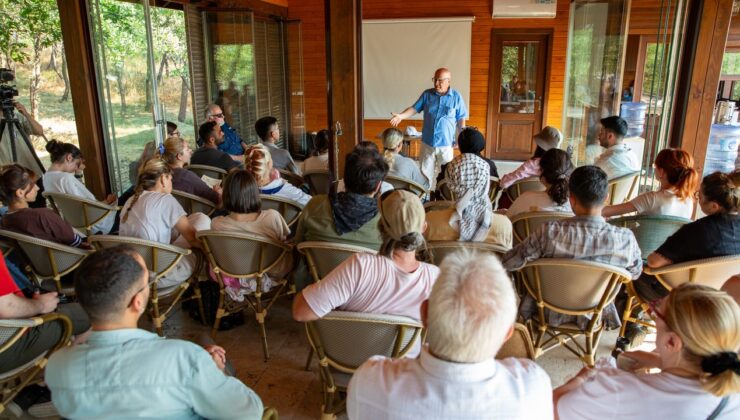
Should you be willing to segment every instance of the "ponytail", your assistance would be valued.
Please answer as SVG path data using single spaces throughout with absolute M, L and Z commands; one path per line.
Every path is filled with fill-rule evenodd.
M 549 185 L 547 192 L 552 201 L 559 205 L 565 204 L 568 200 L 569 191 L 568 186 L 570 174 L 574 169 L 568 153 L 560 149 L 554 148 L 544 152 L 540 160 L 541 176 Z
M 163 175 L 171 174 L 172 172 L 169 166 L 162 160 L 158 158 L 154 158 L 145 162 L 138 175 L 133 197 L 131 198 L 131 202 L 126 211 L 121 217 L 121 222 L 126 223 L 129 213 L 145 190 L 150 190 L 153 188 Z
M 59 163 L 65 160 L 67 154 L 71 154 L 73 159 L 76 159 L 82 157 L 81 151 L 78 147 L 71 143 L 66 143 L 53 139 L 46 144 L 45 149 L 49 152 L 52 163 Z
M 694 161 L 692 155 L 681 149 L 677 149 L 672 148 L 661 150 L 657 155 L 654 164 L 666 173 L 666 177 L 668 182 L 674 191 L 676 196 L 683 200 L 693 197 L 694 192 L 696 191 L 700 180 L 698 172 L 694 167 Z
M 384 147 L 383 158 L 391 169 L 395 160 L 395 153 L 394 153 L 398 146 L 403 140 L 403 133 L 399 130 L 395 128 L 388 128 L 383 131 L 382 135 L 383 145 Z

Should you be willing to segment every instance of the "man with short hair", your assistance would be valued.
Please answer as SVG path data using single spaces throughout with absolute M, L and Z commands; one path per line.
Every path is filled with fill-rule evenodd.
M 472 419 L 553 419 L 551 382 L 547 374 L 532 360 L 510 358 L 496 361 L 495 356 L 505 341 L 512 335 L 516 314 L 516 297 L 509 277 L 495 256 L 461 252 L 448 256 L 440 266 L 441 272 L 421 310 L 422 320 L 427 332 L 425 345 L 418 359 L 394 359 L 375 355 L 356 370 L 349 384 L 347 395 L 347 414 L 353 419 L 406 418 L 435 419 L 459 418 Z
M 108 417 L 129 418 L 239 418 L 260 419 L 264 408 L 258 396 L 238 380 L 224 374 L 225 351 L 217 346 L 201 347 L 187 341 L 163 338 L 153 333 L 137 328 L 137 322 L 147 308 L 150 288 L 150 275 L 141 256 L 129 247 L 122 246 L 101 250 L 87 258 L 80 267 L 75 278 L 75 291 L 82 306 L 88 314 L 94 328 L 87 344 L 61 350 L 53 355 L 46 369 L 45 379 L 52 392 L 52 400 L 62 418 L 104 418 Z
M 346 155 L 345 165 L 344 184 L 345 191 L 326 195 L 315 195 L 305 206 L 298 222 L 295 238 L 296 243 L 307 241 L 321 241 L 346 243 L 378 250 L 382 242 L 378 228 L 379 214 L 376 195 L 389 168 L 376 147 L 366 147 L 363 142 Z
M 544 223 L 520 243 L 504 255 L 502 262 L 505 268 L 510 271 L 518 270 L 528 262 L 542 258 L 568 258 L 602 263 L 625 269 L 636 279 L 640 276 L 642 269 L 641 251 L 631 230 L 615 226 L 607 222 L 601 215 L 607 196 L 608 182 L 606 174 L 603 170 L 595 166 L 582 166 L 574 170 L 569 179 L 569 201 L 575 217 Z M 615 306 L 611 304 L 605 308 L 603 315 L 607 328 L 615 328 L 621 325 Z M 557 325 L 575 320 L 573 316 L 550 312 L 549 319 L 552 324 Z M 533 300 L 528 296 L 520 310 L 525 318 L 532 315 L 536 310 Z M 578 317 L 578 322 L 583 326 L 586 322 L 584 317 Z
M 247 145 L 241 138 L 237 132 L 227 123 L 226 123 L 224 114 L 220 106 L 212 103 L 207 106 L 205 115 L 207 122 L 216 122 L 223 132 L 223 142 L 218 144 L 218 149 L 232 156 L 242 156 L 247 147 Z M 201 141 L 205 141 L 205 139 L 201 137 Z
M 390 121 L 391 125 L 395 127 L 403 120 L 423 111 L 424 117 L 420 155 L 420 166 L 422 174 L 426 177 L 432 190 L 434 190 L 436 179 L 442 165 L 450 162 L 453 158 L 453 146 L 456 133 L 461 131 L 464 127 L 468 112 L 464 100 L 458 91 L 450 87 L 451 73 L 447 68 L 438 68 L 433 77 L 434 88 L 426 89 L 414 104 L 400 113 L 392 113 L 393 117 Z
M 243 168 L 243 164 L 235 160 L 228 154 L 218 149 L 218 146 L 224 142 L 224 134 L 220 126 L 216 122 L 210 121 L 203 124 L 199 127 L 199 136 L 203 143 L 202 146 L 193 152 L 190 162 L 191 164 L 206 165 L 220 168 L 227 171 L 237 167 Z
M 275 142 L 280 139 L 280 134 L 278 122 L 276 118 L 271 116 L 266 116 L 256 121 L 255 125 L 255 129 L 262 144 L 268 148 L 273 161 L 274 168 L 281 170 L 287 170 L 301 176 L 301 171 L 295 163 L 288 150 L 278 147 Z
M 601 146 L 607 149 L 595 160 L 594 165 L 600 167 L 606 173 L 609 180 L 640 170 L 640 163 L 637 157 L 628 145 L 624 144 L 623 140 L 628 131 L 628 125 L 625 120 L 617 116 L 611 116 L 606 118 L 601 119 L 601 128 L 598 134 L 598 139 Z

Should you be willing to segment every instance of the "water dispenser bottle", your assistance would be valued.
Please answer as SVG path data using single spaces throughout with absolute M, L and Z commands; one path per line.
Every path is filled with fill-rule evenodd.
M 740 140 L 740 126 L 717 124 L 712 124 L 707 150 L 703 174 L 704 176 L 717 171 L 726 172 L 730 172 L 734 170 L 738 152 L 738 144 Z

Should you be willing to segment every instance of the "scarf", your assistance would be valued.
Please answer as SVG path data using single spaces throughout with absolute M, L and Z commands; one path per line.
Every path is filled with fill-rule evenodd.
M 330 200 L 334 222 L 337 232 L 341 235 L 358 230 L 370 220 L 377 215 L 378 211 L 377 199 L 373 197 L 367 197 L 363 195 L 349 192 L 341 192 L 336 194 L 330 194 Z
M 490 168 L 487 162 L 477 155 L 466 153 L 458 156 L 447 166 L 446 175 L 450 189 L 456 197 L 460 197 L 456 204 L 455 212 L 449 222 L 452 227 L 459 231 L 459 241 L 484 241 L 487 236 L 491 225 L 492 213 L 492 205 L 489 198 L 490 178 Z

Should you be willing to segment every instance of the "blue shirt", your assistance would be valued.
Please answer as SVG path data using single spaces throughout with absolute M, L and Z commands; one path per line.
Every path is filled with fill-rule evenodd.
M 241 147 L 242 140 L 239 134 L 231 127 L 225 122 L 221 127 L 224 134 L 224 142 L 218 145 L 218 149 L 222 151 L 231 155 L 244 155 L 244 150 L 242 146 Z
M 422 141 L 426 144 L 432 147 L 437 147 L 452 146 L 455 136 L 457 121 L 468 117 L 468 112 L 463 99 L 459 92 L 449 87 L 447 94 L 441 95 L 433 88 L 424 91 L 413 106 L 417 113 L 424 111 L 424 121 L 422 133 Z
M 227 376 L 219 370 L 208 353 L 198 345 L 182 340 L 166 339 L 140 329 L 122 329 L 107 331 L 93 331 L 87 343 L 61 349 L 52 355 L 46 368 L 45 379 L 52 393 L 52 400 L 61 417 L 79 419 L 141 418 L 184 419 L 212 418 L 217 419 L 260 419 L 263 411 L 262 401 L 252 390 L 235 378 Z

